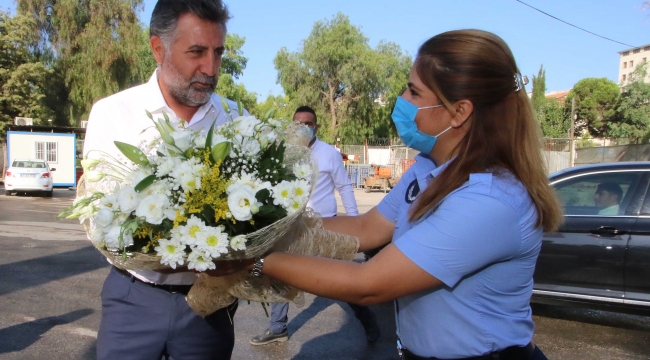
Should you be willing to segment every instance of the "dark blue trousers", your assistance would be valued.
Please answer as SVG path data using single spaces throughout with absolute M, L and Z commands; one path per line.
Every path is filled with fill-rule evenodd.
M 232 320 L 237 308 L 237 302 L 225 309 L 220 310 L 204 318 L 195 314 L 189 306 L 183 294 L 173 294 L 161 289 L 154 288 L 126 277 L 112 268 L 104 284 L 102 292 L 102 317 L 97 338 L 97 360 L 160 360 L 163 355 L 180 360 L 230 360 L 234 344 L 234 329 Z

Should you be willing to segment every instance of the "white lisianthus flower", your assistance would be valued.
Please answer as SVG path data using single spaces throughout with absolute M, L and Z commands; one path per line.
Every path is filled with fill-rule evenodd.
M 288 207 L 291 202 L 291 197 L 293 193 L 293 187 L 291 182 L 286 181 L 282 181 L 272 188 L 272 192 L 274 200 L 274 205 L 280 205 L 284 207 Z
M 243 141 L 240 149 L 243 154 L 249 156 L 255 156 L 259 154 L 261 150 L 261 146 L 260 144 L 256 139 L 252 138 L 245 138 Z
M 95 182 L 99 181 L 104 178 L 107 174 L 103 173 L 99 171 L 92 170 L 90 171 L 84 172 L 84 176 L 87 181 L 90 182 Z
M 240 235 L 233 237 L 230 241 L 230 248 L 236 251 L 239 250 L 246 250 L 246 239 L 245 235 Z
M 180 235 L 180 239 L 182 244 L 189 245 L 195 245 L 201 241 L 205 235 L 206 226 L 204 222 L 196 216 L 192 215 L 187 221 L 186 225 L 180 226 L 177 229 Z
M 184 130 L 180 130 L 178 131 L 173 132 L 169 135 L 174 139 L 175 146 L 182 151 L 184 151 L 190 148 L 191 144 L 191 138 L 192 132 L 190 131 Z
M 161 239 L 158 246 L 153 249 L 157 252 L 157 255 L 161 257 L 161 264 L 165 264 L 170 266 L 171 268 L 176 269 L 176 265 L 183 265 L 185 256 L 185 246 L 174 240 Z
M 237 126 L 237 130 L 241 135 L 250 137 L 254 136 L 256 130 L 256 126 L 261 123 L 258 119 L 253 116 L 241 116 L 235 120 Z
M 117 199 L 120 209 L 123 213 L 128 214 L 132 212 L 132 211 L 136 209 L 140 201 L 139 194 L 135 190 L 133 186 L 128 186 L 121 188 L 117 194 Z
M 257 202 L 255 195 L 251 189 L 247 187 L 241 187 L 232 190 L 227 199 L 229 209 L 232 215 L 236 220 L 243 221 L 250 220 L 252 217 L 251 209 L 255 207 L 259 208 L 262 204 Z
M 138 206 L 135 211 L 135 215 L 139 217 L 144 217 L 146 222 L 150 224 L 161 224 L 163 219 L 165 219 L 167 216 L 166 210 L 169 208 L 170 204 L 168 197 L 162 194 L 154 194 L 146 197 L 142 200 Z
M 92 203 L 87 205 L 76 210 L 75 212 L 77 212 L 79 216 L 79 220 L 81 224 L 82 223 L 87 219 L 89 219 L 93 217 L 96 211 L 95 207 Z
M 262 130 L 259 136 L 259 140 L 262 148 L 266 149 L 270 144 L 275 142 L 277 138 L 277 133 L 270 127 L 269 126 L 265 126 Z
M 282 127 L 282 123 L 280 121 L 270 118 L 267 121 L 267 122 L 271 127 L 276 128 L 280 128 Z
M 228 253 L 227 245 L 228 247 L 228 234 L 222 232 L 221 228 L 217 227 L 206 227 L 204 234 L 200 240 L 195 244 L 198 249 L 207 253 L 213 258 L 218 258 L 222 254 Z
M 133 239 L 131 233 L 124 232 L 122 235 L 122 242 L 121 246 L 119 238 L 122 230 L 120 225 L 112 225 L 108 230 L 105 235 L 104 239 L 106 243 L 107 248 L 112 249 L 121 249 L 133 245 Z
M 127 180 L 130 180 L 132 186 L 134 186 L 138 185 L 140 181 L 141 181 L 148 176 L 153 174 L 153 170 L 148 167 L 138 167 L 138 168 L 127 175 Z
M 95 224 L 102 228 L 105 228 L 110 225 L 113 221 L 114 215 L 113 211 L 109 208 L 101 208 L 95 215 L 93 219 L 94 219 Z
M 103 206 L 112 210 L 119 210 L 119 205 L 117 199 L 117 195 L 114 193 L 106 195 L 104 197 L 100 199 L 99 204 Z
M 293 165 L 293 171 L 294 175 L 300 179 L 304 179 L 306 180 L 310 178 L 312 174 L 312 169 L 309 163 L 297 163 Z
M 210 256 L 210 254 L 205 252 L 198 249 L 194 249 L 188 257 L 188 269 L 192 269 L 198 271 L 214 270 L 216 267 Z

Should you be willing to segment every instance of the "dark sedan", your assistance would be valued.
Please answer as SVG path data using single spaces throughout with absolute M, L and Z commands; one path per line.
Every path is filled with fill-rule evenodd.
M 639 313 L 650 313 L 650 194 L 648 190 L 650 183 L 650 162 L 619 162 L 575 167 L 550 175 L 550 182 L 556 190 L 563 205 L 565 222 L 557 232 L 544 234 L 542 249 L 537 263 L 534 280 L 533 302 L 582 306 L 598 309 Z

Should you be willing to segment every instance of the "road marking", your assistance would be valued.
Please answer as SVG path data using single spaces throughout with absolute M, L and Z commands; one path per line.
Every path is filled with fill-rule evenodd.
M 49 241 L 49 240 L 62 241 L 88 241 L 83 225 L 78 224 L 73 224 L 61 222 L 45 222 L 23 221 L 0 221 L 0 237 L 27 238 L 34 240 Z

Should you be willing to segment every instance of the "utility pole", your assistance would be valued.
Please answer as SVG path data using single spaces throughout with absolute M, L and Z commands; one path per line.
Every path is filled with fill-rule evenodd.
M 575 112 L 575 97 L 572 98 L 571 111 L 571 116 L 570 114 L 571 121 L 569 137 L 570 139 L 570 167 L 574 167 L 575 165 L 575 147 L 574 132 L 576 115 Z

